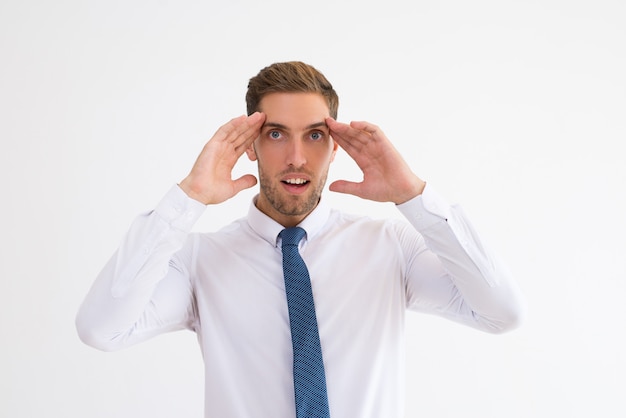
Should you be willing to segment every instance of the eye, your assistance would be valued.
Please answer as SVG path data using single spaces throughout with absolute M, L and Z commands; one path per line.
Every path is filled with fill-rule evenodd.
M 323 139 L 324 137 L 323 133 L 318 131 L 314 132 L 313 131 L 310 135 L 310 138 L 315 141 L 318 141 Z
M 280 132 L 275 130 L 273 130 L 268 132 L 268 136 L 272 139 L 280 139 L 282 136 Z

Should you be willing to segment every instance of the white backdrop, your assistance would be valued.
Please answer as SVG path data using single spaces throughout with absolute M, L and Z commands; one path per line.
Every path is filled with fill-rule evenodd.
M 206 139 L 226 120 L 243 113 L 247 80 L 271 62 L 296 59 L 312 63 L 327 75 L 341 96 L 340 121 L 368 120 L 381 126 L 417 172 L 452 202 L 460 202 L 484 236 L 509 264 L 528 299 L 529 315 L 522 329 L 496 337 L 428 316 L 410 314 L 407 326 L 407 417 L 624 417 L 625 377 L 626 210 L 624 152 L 619 143 L 626 138 L 626 5 L 622 0 L 332 1 L 300 2 L 283 0 L 173 1 L 3 0 L 0 4 L 0 167 L 3 183 L 0 210 L 0 417 L 202 417 L 203 399 L 202 359 L 192 332 L 173 333 L 117 353 L 102 353 L 81 344 L 74 330 L 74 316 L 88 288 L 137 213 L 152 208 L 171 185 L 185 177 Z M 210 231 L 244 214 L 255 187 L 205 214 L 196 229 Z M 399 216 L 393 207 L 327 193 L 327 198 L 348 211 L 380 216 Z M 331 168 L 329 180 L 360 177 L 354 165 L 343 152 Z M 254 164 L 242 160 L 236 171 L 255 172 Z

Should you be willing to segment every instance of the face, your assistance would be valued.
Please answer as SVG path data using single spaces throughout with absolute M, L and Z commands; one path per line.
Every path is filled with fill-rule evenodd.
M 329 167 L 335 156 L 337 145 L 330 136 L 325 120 L 329 115 L 328 105 L 322 95 L 315 93 L 272 93 L 263 97 L 259 105 L 259 110 L 267 116 L 259 137 L 247 152 L 250 159 L 258 161 L 260 193 L 256 203 L 257 208 L 285 227 L 294 226 L 303 220 L 318 204 L 326 180 Z

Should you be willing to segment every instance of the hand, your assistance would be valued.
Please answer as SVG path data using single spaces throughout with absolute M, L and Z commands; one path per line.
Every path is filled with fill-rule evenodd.
M 204 147 L 189 174 L 179 185 L 188 196 L 206 205 L 220 203 L 234 196 L 241 191 L 254 186 L 257 182 L 256 176 L 249 174 L 232 181 L 232 171 L 235 164 L 241 156 L 259 135 L 261 127 L 265 119 L 265 114 L 257 112 L 249 116 L 242 115 L 221 126 Z
M 376 126 L 367 122 L 352 122 L 348 125 L 336 121 L 329 117 L 326 121 L 332 137 L 354 160 L 363 172 L 363 181 L 359 183 L 342 180 L 335 181 L 328 187 L 332 191 L 350 194 L 369 200 L 399 204 L 403 203 L 422 193 L 425 183 L 411 171 L 407 164 L 382 131 Z

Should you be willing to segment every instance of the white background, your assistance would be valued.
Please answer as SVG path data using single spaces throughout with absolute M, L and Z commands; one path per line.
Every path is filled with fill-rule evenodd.
M 436 1 L 215 1 L 153 0 L 149 1 L 3 0 L 0 4 L 0 171 L 2 179 L 0 214 L 0 417 L 201 417 L 203 404 L 202 360 L 192 332 L 173 333 L 117 353 L 103 353 L 83 345 L 76 336 L 73 318 L 90 284 L 115 248 L 135 215 L 154 206 L 171 185 L 185 177 L 205 141 L 223 122 L 245 112 L 244 97 L 248 79 L 274 61 L 304 60 L 326 73 L 341 97 L 339 120 L 368 120 L 382 127 L 417 173 L 451 201 L 461 203 L 477 227 L 511 267 L 528 301 L 529 315 L 522 329 L 495 337 L 433 317 L 410 314 L 407 326 L 407 417 L 623 417 L 625 380 L 626 205 L 623 143 L 626 135 L 626 5 L 622 0 Z M 245 214 L 253 189 L 206 213 L 196 229 L 213 230 Z M 380 216 L 399 216 L 393 207 L 326 192 L 327 199 L 348 211 Z M 329 180 L 360 177 L 344 152 L 331 168 Z M 242 160 L 236 172 L 255 172 L 254 164 Z

